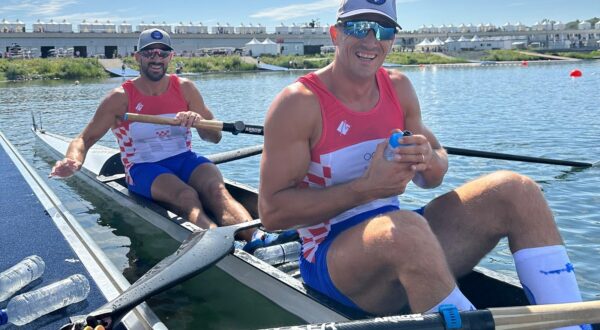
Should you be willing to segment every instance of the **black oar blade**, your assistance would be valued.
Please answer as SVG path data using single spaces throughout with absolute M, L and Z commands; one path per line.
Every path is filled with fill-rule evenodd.
M 87 324 L 93 327 L 97 324 L 101 324 L 109 328 L 121 319 L 125 314 L 150 297 L 178 284 L 210 267 L 232 251 L 236 232 L 260 225 L 260 219 L 236 225 L 193 232 L 189 238 L 184 241 L 178 250 L 157 264 L 119 296 L 88 315 Z M 76 324 L 72 329 L 78 329 L 81 324 Z
M 520 161 L 534 163 L 538 163 L 554 165 L 559 165 L 575 167 L 590 167 L 594 165 L 594 164 L 582 162 L 562 160 L 516 155 L 483 151 L 474 150 L 468 149 L 456 148 L 444 146 L 448 154 L 464 156 L 477 157 L 503 160 Z

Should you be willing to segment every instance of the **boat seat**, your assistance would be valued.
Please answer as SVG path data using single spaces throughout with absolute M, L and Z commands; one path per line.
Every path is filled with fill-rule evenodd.
M 99 175 L 97 176 L 97 180 L 103 183 L 106 183 L 119 180 L 125 178 L 125 174 L 121 173 L 120 174 L 116 174 L 108 176 L 103 175 Z
M 105 162 L 100 170 L 99 174 L 96 178 L 103 183 L 120 180 L 125 178 L 124 169 L 122 162 L 121 163 L 120 153 L 116 153 L 107 160 Z

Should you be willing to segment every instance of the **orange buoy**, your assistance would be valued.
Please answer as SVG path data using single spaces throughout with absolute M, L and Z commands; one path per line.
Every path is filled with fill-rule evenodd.
M 521 63 L 522 66 L 528 66 L 528 61 L 527 60 L 523 60 Z
M 582 76 L 582 71 L 579 70 L 579 69 L 575 69 L 570 72 L 570 77 L 574 78 L 578 78 Z

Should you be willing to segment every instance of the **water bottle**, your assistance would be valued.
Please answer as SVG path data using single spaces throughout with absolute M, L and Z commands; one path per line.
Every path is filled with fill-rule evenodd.
M 385 149 L 384 152 L 384 158 L 390 161 L 394 159 L 394 157 L 395 153 L 393 151 L 396 147 L 405 146 L 397 141 L 402 138 L 404 136 L 409 136 L 413 134 L 409 131 L 403 131 L 398 132 L 395 132 L 391 134 L 388 140 L 388 144 Z
M 294 241 L 281 244 L 256 249 L 253 255 L 269 264 L 274 265 L 281 264 L 287 262 L 294 261 L 298 260 L 301 249 L 301 244 L 297 241 Z
M 35 255 L 27 257 L 12 267 L 1 273 L 0 274 L 0 302 L 9 298 L 16 292 L 41 276 L 45 269 L 45 264 L 41 257 Z
M 10 323 L 19 326 L 26 324 L 44 315 L 74 303 L 85 300 L 90 290 L 90 285 L 86 277 L 80 274 L 75 274 L 61 281 L 53 283 L 39 289 L 15 296 L 7 304 L 6 309 L 0 310 L 0 325 Z

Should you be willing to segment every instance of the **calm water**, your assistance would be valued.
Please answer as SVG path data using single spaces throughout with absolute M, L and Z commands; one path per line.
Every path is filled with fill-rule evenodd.
M 510 66 L 466 68 L 403 68 L 414 84 L 422 106 L 424 120 L 446 146 L 588 162 L 600 161 L 600 61 L 563 64 L 532 64 L 528 67 Z M 509 169 L 529 175 L 541 185 L 554 212 L 575 267 L 585 300 L 600 299 L 600 276 L 596 268 L 600 261 L 600 167 L 578 170 L 557 166 L 450 156 L 450 169 L 441 188 L 425 191 L 411 187 L 401 199 L 409 207 L 419 206 L 470 179 L 498 169 Z M 69 136 L 77 134 L 91 117 L 102 97 L 111 89 L 122 83 L 121 78 L 101 81 L 84 81 L 79 85 L 63 81 L 15 83 L 0 83 L 0 129 L 44 177 L 53 161 L 40 145 L 36 144 L 30 130 L 30 110 L 41 116 L 46 130 Z M 302 323 L 299 320 L 276 308 L 266 300 L 239 285 L 218 270 L 212 270 L 151 300 L 151 305 L 168 326 L 175 328 L 252 328 Z M 76 179 L 48 181 L 51 187 L 126 276 L 132 282 L 161 259 L 176 249 L 178 244 L 114 203 L 99 196 Z M 285 86 L 295 80 L 301 73 L 278 73 L 206 75 L 192 77 L 201 91 L 207 104 L 220 120 L 262 124 L 266 110 L 274 96 Z M 257 186 L 259 156 L 223 165 L 220 169 L 231 179 Z M 195 138 L 195 150 L 208 154 L 262 143 L 262 137 L 225 134 L 220 145 L 210 145 Z M 482 265 L 515 277 L 515 272 L 506 242 L 502 243 L 482 261 Z M 583 71 L 583 79 L 569 79 L 569 72 L 576 67 Z M 102 144 L 115 147 L 114 138 L 109 133 L 101 140 Z

